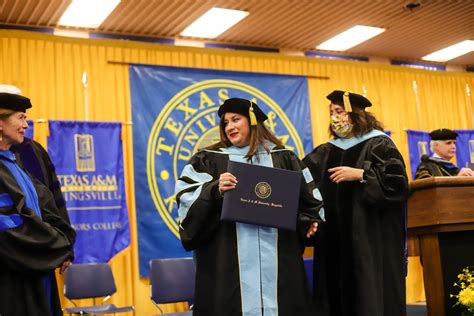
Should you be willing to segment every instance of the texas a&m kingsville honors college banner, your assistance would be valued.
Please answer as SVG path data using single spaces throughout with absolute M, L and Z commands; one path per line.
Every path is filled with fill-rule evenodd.
M 76 231 L 77 237 L 74 248 L 75 252 L 75 263 L 107 262 L 115 255 L 130 244 L 130 232 L 125 192 L 122 143 L 121 132 L 121 123 L 105 122 L 55 121 L 49 121 L 48 151 L 55 166 L 72 225 Z
M 269 129 L 301 157 L 313 148 L 308 96 L 308 86 L 306 77 L 210 70 L 204 69 L 131 65 L 129 71 L 133 121 L 134 167 L 140 270 L 140 274 L 146 277 L 149 273 L 149 259 L 192 256 L 184 251 L 179 240 L 177 207 L 175 201 L 174 190 L 175 184 L 183 168 L 194 153 L 199 149 L 218 141 L 219 137 L 219 118 L 217 114 L 218 107 L 227 99 L 234 97 L 250 99 L 259 105 L 269 118 L 266 123 Z

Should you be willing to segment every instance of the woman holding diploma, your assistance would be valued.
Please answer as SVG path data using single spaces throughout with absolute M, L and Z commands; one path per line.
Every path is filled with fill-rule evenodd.
M 371 102 L 362 95 L 337 90 L 326 96 L 330 101 L 330 129 L 333 139 L 319 146 L 303 160 L 309 168 L 325 202 L 325 220 L 324 229 L 318 234 L 315 249 L 315 295 L 316 315 L 325 316 L 329 315 L 338 316 L 350 315 L 359 316 L 375 315 L 380 316 L 395 315 L 406 315 L 405 294 L 405 208 L 408 195 L 408 183 L 403 158 L 390 138 L 383 131 L 381 124 L 365 108 L 371 106 Z
M 196 283 L 194 315 L 217 316 L 243 315 L 248 316 L 271 316 L 311 315 L 311 305 L 302 256 L 306 239 L 315 234 L 320 220 L 318 213 L 322 206 L 322 201 L 314 198 L 315 187 L 309 171 L 292 151 L 286 149 L 278 139 L 270 133 L 263 123 L 267 117 L 255 103 L 245 99 L 233 98 L 225 101 L 218 111 L 220 119 L 220 141 L 196 153 L 185 167 L 176 185 L 176 195 L 180 220 L 180 236 L 185 250 L 193 250 L 196 266 Z M 223 197 L 228 191 L 236 188 L 239 184 L 237 178 L 227 171 L 228 161 L 234 161 L 303 172 L 300 192 L 296 231 L 220 220 Z

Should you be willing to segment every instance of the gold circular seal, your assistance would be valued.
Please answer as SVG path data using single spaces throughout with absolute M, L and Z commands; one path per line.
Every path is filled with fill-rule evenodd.
M 259 89 L 240 81 L 224 79 L 210 79 L 194 83 L 175 94 L 161 109 L 153 124 L 148 138 L 146 158 L 146 174 L 151 197 L 158 213 L 172 233 L 179 238 L 179 217 L 178 210 L 175 200 L 175 185 L 178 180 L 180 173 L 193 155 L 200 149 L 219 141 L 219 123 L 220 119 L 217 114 L 218 108 L 224 101 L 232 96 L 239 96 L 249 99 L 258 104 L 266 111 L 268 118 L 266 122 L 268 129 L 280 138 L 288 149 L 294 150 L 301 158 L 304 154 L 303 145 L 296 129 L 281 107 L 269 96 Z M 262 198 L 268 197 L 271 191 L 268 185 L 268 194 L 266 189 L 259 189 Z
M 255 187 L 255 192 L 258 197 L 262 199 L 264 199 L 268 198 L 271 194 L 271 185 L 266 182 L 259 182 Z

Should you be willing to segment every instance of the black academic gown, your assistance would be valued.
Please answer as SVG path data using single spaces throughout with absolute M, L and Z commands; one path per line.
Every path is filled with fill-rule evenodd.
M 330 143 L 320 145 L 303 160 L 310 169 L 323 198 L 326 224 L 324 224 L 315 244 L 314 277 L 314 296 L 317 316 L 342 316 L 346 315 L 359 316 L 406 315 L 405 298 L 405 209 L 408 193 L 408 183 L 403 158 L 389 137 L 384 136 L 381 132 L 374 131 L 345 149 Z M 365 184 L 358 181 L 335 183 L 329 180 L 328 169 L 337 166 L 346 166 L 364 169 Z
M 422 179 L 431 177 L 444 176 L 456 176 L 459 172 L 459 168 L 450 162 L 432 157 L 430 160 L 421 162 L 416 171 L 415 179 Z
M 20 215 L 23 222 L 20 226 L 0 231 L 0 315 L 11 316 L 37 316 L 62 315 L 56 282 L 54 282 L 54 269 L 60 266 L 64 261 L 72 256 L 73 250 L 73 241 L 75 233 L 71 226 L 58 215 L 53 196 L 47 188 L 34 178 L 33 182 L 38 196 L 42 219 L 37 216 L 33 210 L 26 207 L 24 194 L 13 175 L 4 164 L 0 161 L 0 195 L 8 195 L 13 202 L 12 206 L 0 206 L 0 216 Z M 52 311 L 50 311 L 47 296 L 44 289 L 43 280 L 46 275 L 51 275 L 51 301 Z
M 193 156 L 184 170 L 177 184 L 177 199 L 181 218 L 180 233 L 183 246 L 187 250 L 193 250 L 196 267 L 196 286 L 193 316 L 204 316 L 263 315 L 261 308 L 246 313 L 243 301 L 255 299 L 264 302 L 262 297 L 248 297 L 248 292 L 243 287 L 257 287 L 266 292 L 272 285 L 264 285 L 272 283 L 276 288 L 271 294 L 277 297 L 276 301 L 268 304 L 276 304 L 276 310 L 265 312 L 265 315 L 291 316 L 296 315 L 302 316 L 311 315 L 311 303 L 302 256 L 304 250 L 305 236 L 311 222 L 320 220 L 318 213 L 322 203 L 313 197 L 314 182 L 308 176 L 302 177 L 297 232 L 251 225 L 248 231 L 241 230 L 246 224 L 220 221 L 222 198 L 218 191 L 219 174 L 226 172 L 230 154 L 224 152 L 203 150 Z M 248 255 L 247 249 L 241 243 L 246 233 L 277 236 L 274 244 L 252 242 L 249 247 L 261 246 L 262 250 L 251 259 L 254 263 L 250 269 L 260 268 L 262 276 L 273 273 L 263 266 L 269 264 L 277 269 L 274 278 L 264 280 L 257 277 L 249 279 L 248 273 L 242 263 L 244 257 Z M 270 153 L 275 168 L 301 171 L 306 166 L 289 150 L 281 150 Z M 190 208 L 182 215 L 184 204 Z M 248 280 L 248 284 L 242 284 L 243 280 Z M 264 256 L 265 252 L 275 255 Z M 310 176 L 309 169 L 305 173 Z
M 46 150 L 37 142 L 31 139 L 25 137 L 24 142 L 11 148 L 17 159 L 17 163 L 35 177 L 49 189 L 53 194 L 55 203 L 57 207 L 59 216 L 69 223 L 70 221 L 66 206 L 66 203 L 62 194 L 61 186 L 56 173 L 54 165 Z

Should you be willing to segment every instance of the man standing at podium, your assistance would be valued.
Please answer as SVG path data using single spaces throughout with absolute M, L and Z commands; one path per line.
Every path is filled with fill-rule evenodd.
M 474 176 L 474 171 L 469 168 L 462 168 L 460 169 L 450 161 L 456 154 L 456 139 L 458 135 L 456 132 L 446 128 L 442 128 L 433 131 L 429 134 L 431 139 L 430 146 L 433 156 L 423 155 L 421 158 L 421 162 L 417 169 L 415 176 L 415 179 L 420 179 L 439 176 Z

